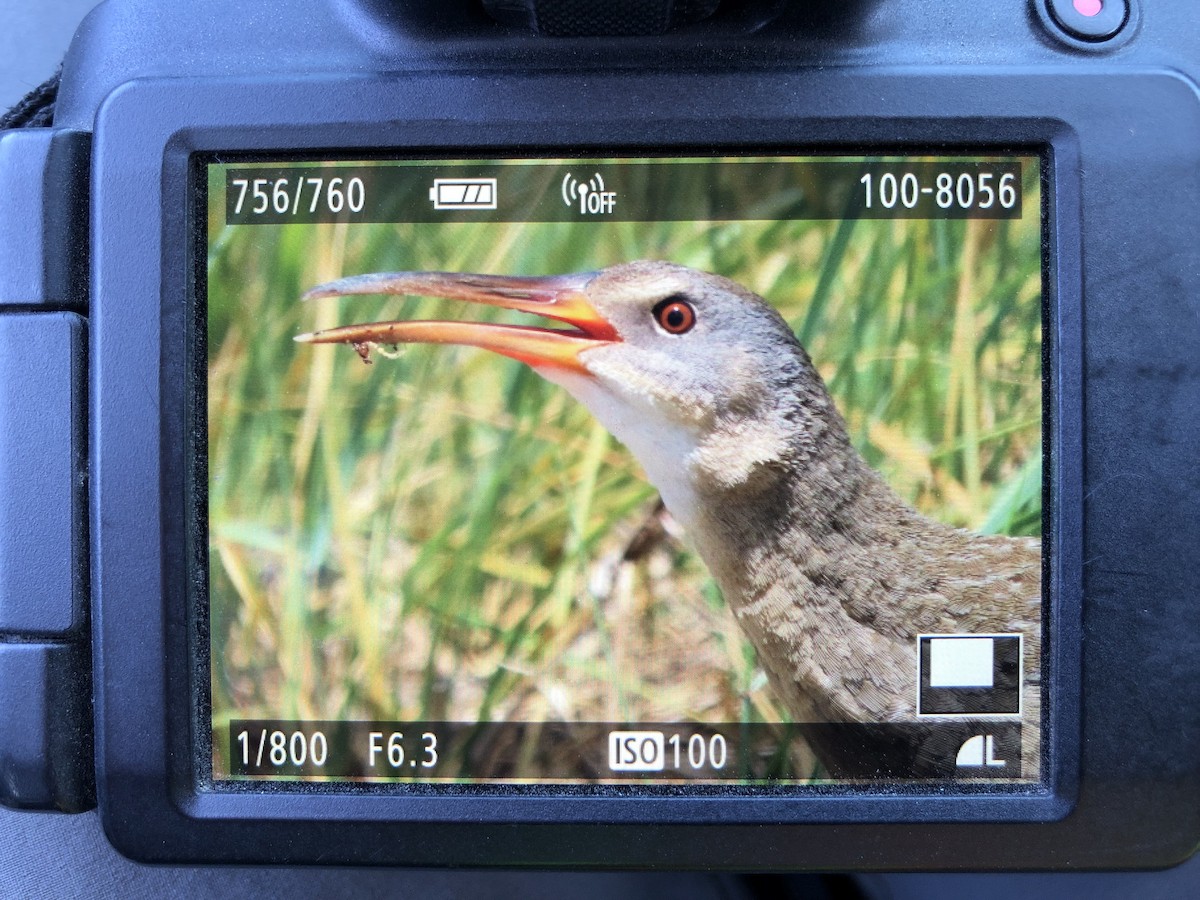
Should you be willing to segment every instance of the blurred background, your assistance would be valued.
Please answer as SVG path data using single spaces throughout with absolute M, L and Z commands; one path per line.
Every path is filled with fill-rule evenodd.
M 632 458 L 580 404 L 521 364 L 474 348 L 410 345 L 393 355 L 378 347 L 367 366 L 349 346 L 295 344 L 297 333 L 361 321 L 453 318 L 530 323 L 529 316 L 426 297 L 354 297 L 299 303 L 305 289 L 343 275 L 425 269 L 527 275 L 579 272 L 642 258 L 666 260 L 725 275 L 771 300 L 792 325 L 822 373 L 859 449 L 908 503 L 945 523 L 986 532 L 1039 535 L 1041 507 L 1041 282 L 1038 177 L 1030 165 L 1021 220 L 804 220 L 748 221 L 225 225 L 224 172 L 211 170 L 208 260 L 209 501 L 214 740 L 221 773 L 229 719 L 361 719 L 413 721 L 780 722 L 788 719 L 715 585 Z M 664 163 L 676 193 L 704 193 L 700 168 Z

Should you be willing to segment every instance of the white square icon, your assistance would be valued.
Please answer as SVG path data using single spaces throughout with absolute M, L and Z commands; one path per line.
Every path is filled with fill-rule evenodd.
M 933 688 L 990 688 L 994 686 L 994 642 L 992 638 L 964 637 L 938 637 L 929 640 L 929 686 Z

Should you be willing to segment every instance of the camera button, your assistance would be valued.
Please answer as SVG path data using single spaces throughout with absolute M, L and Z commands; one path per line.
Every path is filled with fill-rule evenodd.
M 0 640 L 5 634 L 68 640 L 78 636 L 85 626 L 86 498 L 84 490 L 85 456 L 85 326 L 82 317 L 68 312 L 0 313 L 0 478 Z
M 13 306 L 66 307 L 79 310 L 86 309 L 88 276 L 88 172 L 90 156 L 90 137 L 84 133 L 47 128 L 11 129 L 0 134 L 0 236 L 0 309 Z
M 1069 36 L 1078 40 L 1095 43 L 1109 40 L 1114 37 L 1125 27 L 1130 17 L 1130 0 L 1046 0 L 1053 22 Z
M 88 654 L 83 644 L 59 643 L 13 643 L 0 640 L 0 805 L 21 809 L 56 809 L 75 813 L 95 806 L 92 770 L 94 763 Z

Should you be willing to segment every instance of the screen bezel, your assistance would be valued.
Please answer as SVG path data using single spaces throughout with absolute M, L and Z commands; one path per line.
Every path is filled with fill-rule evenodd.
M 207 273 L 210 166 L 251 164 L 318 165 L 328 162 L 370 163 L 394 160 L 460 164 L 472 160 L 561 161 L 555 153 L 533 151 L 517 156 L 503 148 L 478 147 L 465 154 L 449 147 L 441 157 L 396 152 L 395 148 L 377 148 L 374 152 L 286 153 L 234 151 L 192 153 L 189 195 L 194 198 L 191 219 L 191 287 L 189 292 L 186 436 L 188 551 L 190 566 L 188 605 L 195 682 L 192 687 L 196 720 L 193 725 L 196 784 L 201 790 L 223 792 L 371 793 L 398 796 L 481 796 L 501 791 L 507 796 L 616 797 L 851 797 L 934 791 L 943 796 L 1033 796 L 1045 791 L 1042 777 L 985 781 L 944 779 L 853 781 L 728 783 L 697 780 L 686 784 L 646 781 L 622 783 L 612 780 L 589 784 L 518 778 L 497 781 L 436 779 L 400 780 L 314 780 L 276 776 L 233 778 L 213 775 L 214 737 L 211 685 L 214 662 L 210 631 L 208 505 L 208 442 Z M 1050 501 L 1055 427 L 1053 354 L 1049 294 L 1052 277 L 1050 253 L 1050 147 L 958 146 L 931 154 L 906 147 L 902 155 L 951 161 L 958 157 L 993 157 L 1002 164 L 1017 160 L 1038 166 L 1041 293 L 1041 439 L 1043 463 L 1041 636 L 1041 763 L 1044 777 L 1052 698 L 1047 694 L 1051 663 L 1047 637 L 1052 633 L 1050 588 L 1055 552 L 1055 508 Z M 753 145 L 720 154 L 709 148 L 681 146 L 670 153 L 613 153 L 609 147 L 577 148 L 570 160 L 602 159 L 608 161 L 682 158 L 703 161 L 744 157 L 806 160 L 827 156 L 895 159 L 902 166 L 901 153 L 888 146 L 825 148 L 793 145 L 769 147 Z M 1032 205 L 1022 215 L 1035 215 Z
M 767 800 L 786 801 L 788 821 L 819 821 L 832 812 L 828 802 L 835 799 L 843 816 L 847 805 L 875 799 L 890 801 L 900 796 L 925 802 L 925 817 L 934 822 L 943 817 L 928 804 L 1003 801 L 1043 801 L 1054 794 L 1053 750 L 1058 735 L 1051 696 L 1058 646 L 1057 596 L 1060 506 L 1055 486 L 1062 479 L 1054 463 L 1070 457 L 1062 451 L 1060 428 L 1071 412 L 1051 403 L 1061 380 L 1061 367 L 1073 354 L 1061 349 L 1062 335 L 1049 325 L 1058 319 L 1056 228 L 1054 212 L 1056 153 L 1053 142 L 1013 144 L 1009 137 L 955 142 L 953 153 L 1026 153 L 1043 160 L 1043 332 L 1044 524 L 1043 626 L 1044 630 L 1043 697 L 1046 709 L 1043 732 L 1043 771 L 1046 779 L 1040 784 L 889 784 L 877 786 L 688 786 L 686 792 L 672 786 L 455 784 L 337 783 L 212 781 L 211 772 L 211 717 L 204 696 L 208 688 L 208 634 L 202 627 L 192 631 L 190 696 L 194 697 L 191 752 L 198 800 L 207 805 L 223 795 L 256 796 L 266 793 L 405 799 L 415 818 L 429 813 L 413 808 L 428 802 L 442 819 L 446 801 L 467 804 L 523 801 L 554 806 L 564 800 L 601 803 L 592 814 L 611 822 L 640 820 L 643 810 L 615 814 L 614 801 L 671 800 L 672 812 L 661 821 L 701 821 L 710 813 L 680 809 L 686 803 L 743 802 L 736 812 L 726 808 L 723 816 L 746 822 L 779 821 L 781 809 L 768 809 Z M 250 152 L 240 149 L 191 154 L 188 163 L 191 196 L 195 196 L 199 167 L 208 162 L 296 156 L 285 152 Z M 864 144 L 849 141 L 843 140 L 800 146 L 753 143 L 747 151 L 762 155 L 863 151 Z M 532 155 L 638 155 L 638 146 L 588 148 L 572 143 L 568 154 L 561 145 L 542 145 Z M 439 146 L 437 156 L 456 159 L 504 155 L 504 149 L 493 144 Z M 189 623 L 202 622 L 207 599 L 200 589 L 205 570 L 196 567 L 189 581 Z M 869 146 L 874 153 L 952 151 L 938 142 L 918 146 L 890 143 Z M 203 450 L 194 442 L 201 428 L 195 420 L 184 420 L 192 458 Z M 322 158 L 366 156 L 361 142 L 356 150 L 319 154 Z M 691 142 L 677 144 L 679 155 L 702 155 Z M 194 382 L 184 390 L 184 401 L 203 392 Z M 403 155 L 435 158 L 420 145 Z M 397 155 L 402 150 L 393 144 L 377 148 L 383 155 Z M 197 221 L 192 229 L 196 251 L 203 234 Z M 196 326 L 200 311 L 193 305 L 187 319 Z M 712 144 L 713 156 L 734 148 Z M 193 534 L 192 547 L 208 537 Z M 194 483 L 188 495 L 196 498 L 198 489 Z M 201 557 L 188 553 L 195 566 Z M 800 810 L 813 802 L 817 809 Z M 195 284 L 188 295 L 198 296 Z M 204 364 L 189 354 L 197 367 Z

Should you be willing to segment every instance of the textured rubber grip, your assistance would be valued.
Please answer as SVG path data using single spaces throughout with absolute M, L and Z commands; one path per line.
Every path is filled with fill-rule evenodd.
M 549 36 L 625 36 L 661 34 L 676 26 L 697 21 L 711 15 L 721 0 L 483 0 L 484 5 L 495 18 L 507 24 L 520 24 Z

